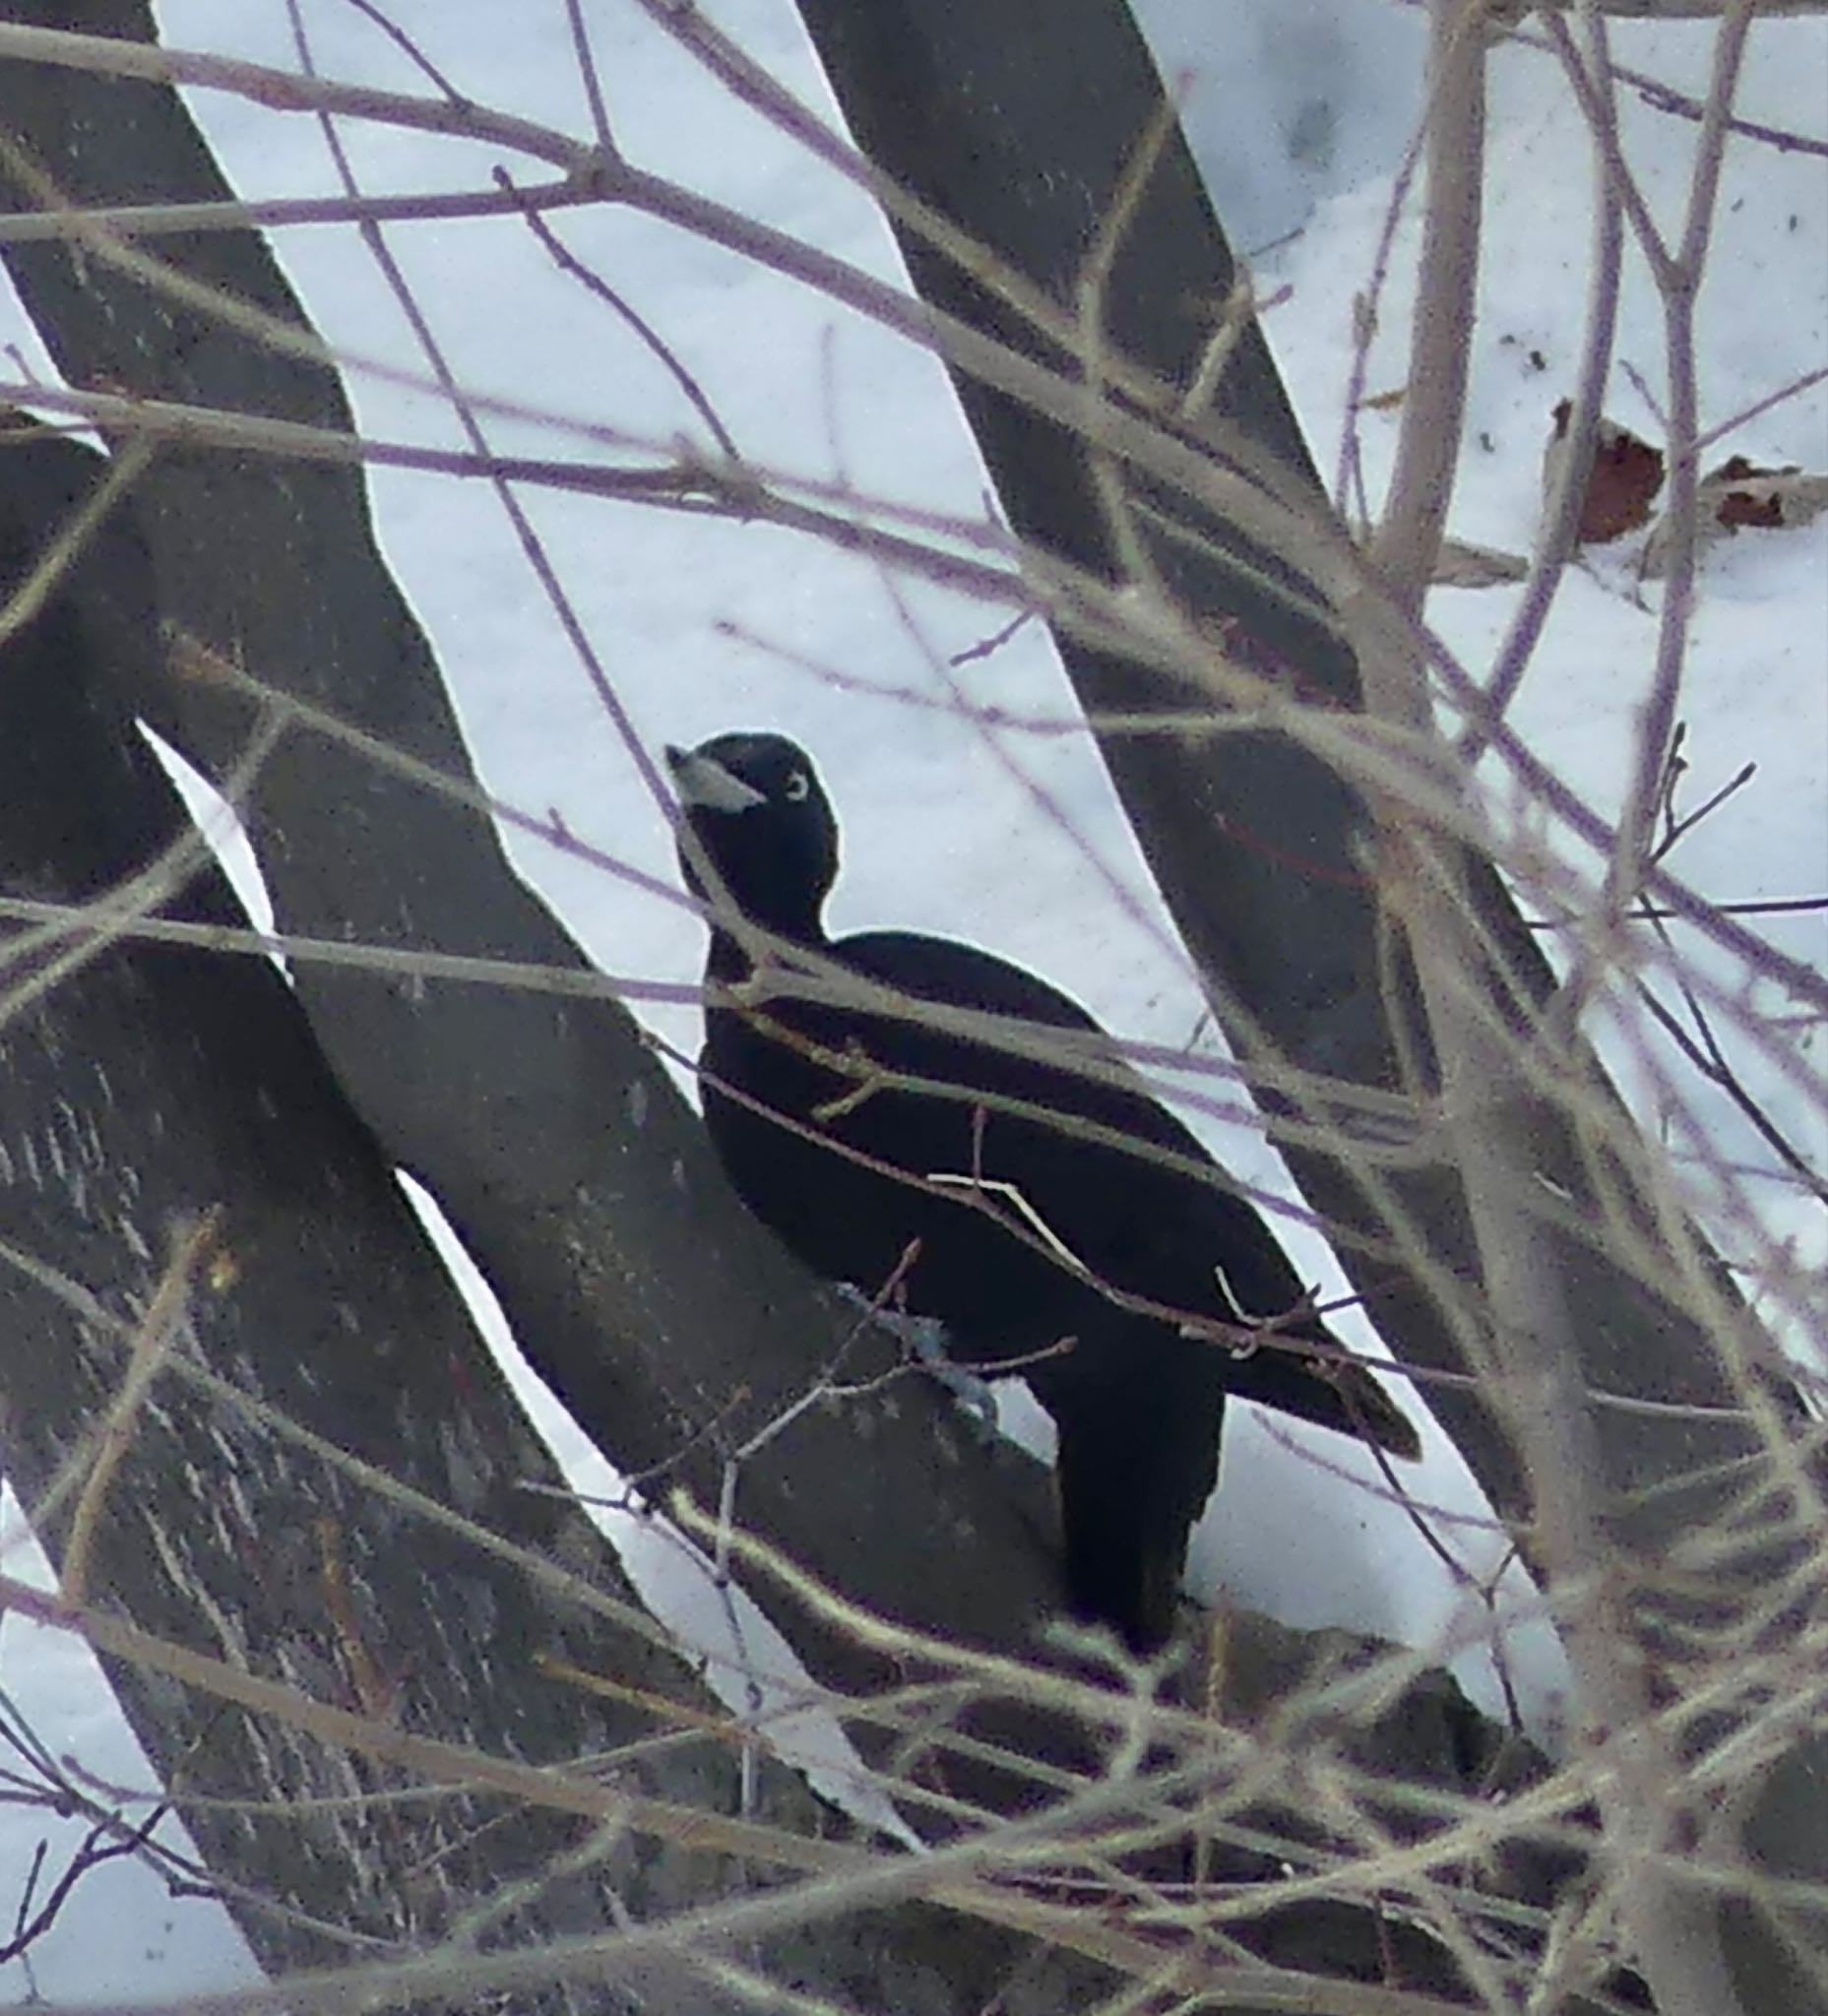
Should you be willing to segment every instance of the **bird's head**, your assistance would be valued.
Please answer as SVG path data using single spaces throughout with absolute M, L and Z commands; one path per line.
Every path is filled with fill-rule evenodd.
M 696 847 L 681 834 L 679 855 L 684 879 L 693 892 L 715 904 L 726 896 L 750 921 L 791 939 L 815 942 L 821 934 L 820 913 L 839 866 L 836 817 L 809 757 L 796 743 L 776 733 L 740 731 L 720 734 L 686 751 L 669 746 L 664 753 L 680 801 L 682 821 Z M 710 887 L 695 856 L 700 850 L 724 888 Z

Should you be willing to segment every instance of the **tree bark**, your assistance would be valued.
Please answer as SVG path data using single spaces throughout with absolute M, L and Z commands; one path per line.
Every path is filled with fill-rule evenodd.
M 1365 862 L 1373 829 L 1359 796 L 1322 760 L 1272 733 L 1139 734 L 1102 734 L 1102 752 L 1220 1020 L 1272 1114 L 1335 1124 L 1335 1142 L 1284 1131 L 1279 1144 L 1383 1336 L 1399 1358 L 1422 1371 L 1468 1372 L 1451 1308 L 1413 1259 L 1424 1257 L 1437 1283 L 1478 1284 L 1481 1264 L 1458 1172 L 1446 1161 L 1378 1167 L 1395 1209 L 1366 1188 L 1360 1127 L 1347 1105 L 1275 1092 L 1291 1072 L 1381 1092 L 1428 1096 L 1436 1088 L 1427 1023 L 1397 920 L 1383 913 Z M 877 167 L 1072 313 L 1099 229 L 1129 197 L 1125 179 L 1164 106 L 1163 86 L 1127 8 L 1113 0 L 1058 0 L 1040 35 L 1025 0 L 798 0 L 851 132 Z M 1722 1483 L 1720 1467 L 1760 1461 L 1765 1448 L 1711 1332 L 1589 1230 L 1624 1210 L 1649 1228 L 1655 1217 L 1559 1104 L 1533 1096 L 1529 1115 L 1536 1172 L 1573 1204 L 1545 1235 L 1577 1329 L 1586 1393 L 1723 1409 L 1713 1420 L 1594 1408 L 1610 1532 L 1654 1579 L 1673 1550 L 1734 1505 L 1743 1477 Z M 1177 393 L 1190 388 L 1237 274 L 1178 124 L 1173 123 L 1125 219 L 1102 292 L 1102 343 Z M 1281 669 L 1302 696 L 1359 709 L 1359 668 L 1338 630 L 1305 617 L 1287 590 L 1325 600 L 1284 554 L 1267 554 L 1188 498 L 1145 495 L 1131 497 L 1172 517 L 1182 536 L 1143 536 L 1158 577 L 1193 619 L 1221 626 L 1253 662 Z M 1129 578 L 1090 442 L 959 372 L 957 385 L 1012 527 L 1026 539 L 1118 585 Z M 1218 383 L 1213 415 L 1274 461 L 1287 486 L 1307 494 L 1326 537 L 1340 536 L 1267 345 L 1250 321 Z M 1552 987 L 1547 967 L 1490 862 L 1466 857 L 1458 875 L 1485 948 L 1484 1004 L 1522 1035 Z M 1492 1391 L 1471 1383 L 1420 1388 L 1498 1510 L 1527 1531 L 1534 1509 L 1529 1478 Z M 898 225 L 914 284 L 926 300 L 1076 378 L 1085 360 L 1045 344 L 975 275 Z M 1207 708 L 1143 663 L 1056 633 L 1063 661 L 1090 720 Z M 1812 1743 L 1795 1752 L 1757 1803 L 1767 1847 L 1790 1827 L 1778 1863 L 1790 1874 L 1828 1872 L 1828 1802 L 1807 1803 L 1828 1754 Z M 1794 1962 L 1741 1913 L 1743 1991 L 1771 2012 L 1793 2008 Z M 1753 1613 L 1798 1549 L 1763 1546 L 1724 1570 L 1714 1616 Z M 1802 1421 L 1777 1354 L 1747 1321 L 1745 1348 L 1791 1421 Z M 1792 1913 L 1787 1932 L 1807 1939 L 1820 1927 Z M 1223 432 L 1207 431 L 1210 452 L 1227 461 Z
M 281 976 L 265 962 L 0 924 L 5 1018 L 0 1031 L 0 1428 L 9 1478 L 82 1604 L 323 1700 L 527 1761 L 564 1763 L 651 1736 L 653 1714 L 539 1678 L 535 1660 L 551 1653 L 701 1715 L 715 1708 L 669 1650 L 617 1624 L 636 1603 L 609 1549 L 560 1494 L 557 1470 L 512 1397 L 367 1130 L 350 1113 Z M 134 1666 L 110 1664 L 110 1680 L 206 1858 L 246 1893 L 228 1900 L 258 1958 L 276 1972 L 416 1949 L 582 1846 L 580 1821 L 468 1793 L 364 1806 L 411 1779 Z M 43 902 L 89 904 L 162 859 L 174 865 L 162 915 L 244 928 L 246 921 L 100 666 L 150 662 L 157 651 L 150 568 L 128 519 L 115 514 L 95 532 L 39 613 L 0 655 L 0 890 Z M 492 1936 L 512 1941 L 614 1925 L 604 1884 L 654 1916 L 737 1879 L 725 1858 L 624 1836 L 572 1880 L 534 1890 Z M 67 439 L 13 429 L 0 442 L 0 582 L 9 600 L 89 492 L 101 459 Z M 736 1757 L 707 1742 L 627 1767 L 657 1796 L 722 1811 L 736 1803 Z M 597 1605 L 439 1523 L 310 1444 L 311 1436 L 604 1594 Z M 138 1350 L 165 1349 L 136 1409 L 102 1431 Z M 789 1774 L 772 1773 L 768 1793 L 783 1817 L 804 1825 L 808 1798 Z M 703 1982 L 655 1978 L 662 2007 L 706 2007 Z M 172 1278 L 172 1255 L 195 1235 L 191 1266 Z M 592 2006 L 634 2008 L 619 1989 Z
M 1389 957 L 1389 930 L 1361 850 L 1373 832 L 1360 797 L 1320 758 L 1269 732 L 1173 735 L 1103 734 L 1100 746 L 1166 899 L 1240 1057 L 1267 1070 L 1407 1095 L 1404 1055 L 1427 1048 L 1426 1025 L 1406 961 Z M 802 0 L 802 10 L 854 134 L 876 164 L 1070 309 L 1094 230 L 1113 206 L 1136 149 L 1162 106 L 1162 85 L 1126 8 L 1106 0 L 1063 0 L 1043 38 L 1024 34 L 1022 0 L 978 6 L 952 0 Z M 1171 387 L 1186 387 L 1237 276 L 1222 228 L 1175 124 L 1124 230 L 1105 289 L 1104 342 Z M 1179 497 L 1173 515 L 1205 543 L 1161 540 L 1150 553 L 1169 588 L 1197 619 L 1236 626 L 1251 651 L 1288 669 L 1304 695 L 1358 709 L 1358 666 L 1337 630 L 1306 618 L 1281 588 L 1316 594 L 1290 565 Z M 958 387 L 1013 526 L 1026 538 L 1114 582 L 1125 578 L 1085 440 L 962 376 Z M 1583 1307 L 1592 1387 L 1655 1399 L 1727 1400 L 1713 1341 L 1600 1250 L 1564 1240 L 1570 1294 Z M 1401 1359 L 1423 1369 L 1465 1370 L 1451 1328 L 1424 1283 L 1402 1278 L 1401 1242 L 1364 1189 L 1355 1155 L 1286 1137 L 1279 1143 L 1378 1326 Z M 1323 517 L 1329 509 L 1267 345 L 1250 320 L 1218 386 L 1216 415 L 1265 452 Z M 1622 1495 L 1756 1448 L 1752 1430 L 1611 1418 L 1612 1481 Z M 1427 1386 L 1425 1395 L 1500 1512 L 1527 1521 L 1529 1494 L 1507 1431 L 1486 1398 L 1468 1386 Z M 1208 711 L 1150 667 L 1059 636 L 1060 653 L 1089 717 Z M 1443 1275 L 1476 1282 L 1478 1259 L 1453 1170 L 1443 1164 L 1391 1175 L 1402 1208 Z M 1076 376 L 1078 359 L 1043 348 L 1022 319 L 906 229 L 901 243 L 922 296 Z M 1504 962 L 1493 981 L 1529 1002 L 1546 999 L 1551 975 L 1489 862 L 1467 865 L 1480 924 Z M 1565 1147 L 1544 1172 L 1589 1187 Z M 1265 1090 L 1272 1112 L 1290 1101 Z
M 662 1470 L 707 1507 L 719 1502 L 724 1458 L 812 1387 L 857 1320 L 814 1286 L 733 1199 L 699 1125 L 617 1002 L 296 962 L 297 995 L 343 1091 L 388 1154 L 435 1194 L 499 1296 L 522 1349 L 599 1446 L 630 1475 Z M 428 647 L 376 552 L 360 474 L 205 450 L 162 449 L 135 485 L 164 616 L 260 678 L 452 780 L 471 799 L 441 795 L 347 745 L 304 728 L 286 731 L 250 781 L 243 810 L 284 932 L 371 946 L 494 958 L 582 973 L 589 963 L 504 858 Z M 1031 1477 L 963 1433 L 950 1402 L 915 1379 L 874 1396 L 808 1410 L 740 1470 L 740 1522 L 874 1610 L 985 1647 L 1022 1648 L 1060 1601 L 1048 1511 Z M 348 430 L 351 416 L 334 373 L 275 354 L 214 316 L 185 308 L 109 266 L 57 246 L 7 248 L 15 284 L 70 380 Z M 174 91 L 28 65 L 0 64 L 0 119 L 72 202 L 220 200 L 230 191 Z M 144 653 L 131 666 L 105 665 L 123 699 L 221 786 L 258 724 L 248 706 Z M 170 267 L 303 327 L 302 310 L 256 233 L 218 233 L 161 241 Z M 886 1667 L 854 1642 L 802 1620 L 795 1637 L 818 1677 L 860 1692 L 884 1682 Z M 41 5 L 15 14 L 141 40 L 156 38 L 145 0 L 92 0 L 81 10 Z

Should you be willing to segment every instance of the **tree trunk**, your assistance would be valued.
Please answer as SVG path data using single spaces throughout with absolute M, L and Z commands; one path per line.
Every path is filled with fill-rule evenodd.
M 550 1653 L 701 1715 L 713 1706 L 670 1651 L 622 1623 L 635 1604 L 611 1552 L 565 1499 L 525 1488 L 560 1483 L 372 1140 L 348 1109 L 281 976 L 265 961 L 2 924 L 8 1009 L 0 1040 L 1 1429 L 10 1480 L 83 1606 L 322 1701 L 527 1762 L 564 1763 L 651 1736 L 653 1714 L 539 1677 L 535 1661 Z M 228 1900 L 258 1957 L 276 1972 L 421 1949 L 583 1847 L 585 1821 L 461 1790 L 400 1803 L 380 1799 L 417 1778 L 132 1664 L 108 1663 L 114 1688 L 208 1861 L 243 1891 Z M 128 521 L 116 514 L 95 531 L 43 608 L 0 656 L 0 889 L 40 902 L 91 904 L 161 860 L 172 865 L 160 915 L 245 928 L 245 919 L 101 668 L 151 660 L 157 649 L 150 570 Z M 659 1915 L 738 1880 L 726 1857 L 605 1833 L 598 1859 L 505 1914 L 485 1944 L 613 1928 L 607 1884 L 639 1915 Z M 9 600 L 105 467 L 90 450 L 37 431 L 5 436 L 0 493 L 0 579 Z M 737 1760 L 728 1748 L 707 1743 L 628 1764 L 643 1788 L 685 1808 L 733 1809 Z M 416 1499 L 565 1572 L 546 1575 L 440 1521 Z M 803 1823 L 807 1796 L 788 1773 L 773 1773 L 768 1792 L 783 1819 Z M 137 1407 L 114 1418 L 133 1362 L 163 1350 Z M 662 2007 L 707 2007 L 702 1982 L 653 1982 Z M 592 2006 L 635 2008 L 620 1988 Z
M 298 961 L 297 995 L 343 1091 L 387 1154 L 434 1193 L 498 1294 L 522 1349 L 597 1444 L 629 1474 L 662 1470 L 705 1507 L 718 1504 L 725 1458 L 813 1386 L 854 1325 L 741 1209 L 723 1178 L 702 1128 L 615 1000 Z M 583 976 L 590 964 L 505 860 L 428 647 L 377 553 L 358 472 L 167 446 L 134 485 L 164 617 L 261 679 L 452 782 L 451 795 L 329 734 L 289 727 L 250 779 L 242 806 L 283 931 L 344 943 L 503 960 Z M 914 1380 L 841 1405 L 810 1408 L 740 1469 L 741 1524 L 879 1612 L 989 1647 L 1021 1648 L 1060 1599 L 1043 1493 L 964 1432 L 946 1398 Z M 132 279 L 95 254 L 18 244 L 5 253 L 23 299 L 71 381 L 348 430 L 351 416 L 334 373 L 289 358 Z M 228 189 L 174 91 L 30 65 L 0 63 L 0 119 L 74 203 L 227 199 Z M 149 653 L 98 674 L 221 787 L 258 727 L 258 711 Z M 303 327 L 303 313 L 258 235 L 224 232 L 161 241 L 159 255 L 178 272 Z M 883 1684 L 889 1670 L 854 1641 L 805 1624 L 795 1635 L 817 1676 L 855 1691 Z M 77 25 L 64 6 L 15 9 L 62 27 L 154 40 L 145 0 L 91 0 Z M 936 1532 L 970 1544 L 977 1572 L 961 1577 Z
M 1395 1168 L 1329 1084 L 1425 1096 L 1434 1086 L 1427 1027 L 1397 922 L 1383 912 L 1365 863 L 1373 830 L 1360 797 L 1324 761 L 1273 733 L 1136 734 L 1103 733 L 1103 756 L 1221 1022 L 1272 1113 L 1321 1123 L 1278 1140 L 1381 1333 L 1399 1358 L 1420 1370 L 1468 1371 L 1442 1284 L 1478 1284 L 1481 1266 L 1456 1169 L 1423 1154 Z M 875 165 L 1070 313 L 1102 226 L 1131 195 L 1126 180 L 1163 109 L 1163 85 L 1121 0 L 1058 0 L 1040 34 L 1026 0 L 798 0 L 851 130 Z M 1656 1219 L 1625 1171 L 1584 1142 L 1577 1115 L 1537 1096 L 1530 1116 L 1539 1178 L 1572 1203 L 1552 1240 L 1591 1393 L 1723 1410 L 1716 1418 L 1593 1409 L 1615 1542 L 1638 1555 L 1649 1592 L 1681 1543 L 1731 1513 L 1765 1447 L 1712 1333 L 1591 1228 L 1629 1221 L 1656 1242 Z M 1126 218 L 1101 294 L 1101 342 L 1177 394 L 1191 387 L 1237 276 L 1177 121 L 1173 122 Z M 1181 536 L 1141 535 L 1150 562 L 1175 600 L 1253 665 L 1279 670 L 1301 697 L 1359 707 L 1358 668 L 1339 629 L 1305 615 L 1289 591 L 1326 600 L 1284 554 L 1266 552 L 1198 503 L 1118 479 L 1130 503 L 1156 507 Z M 1009 396 L 954 374 L 1011 526 L 1027 540 L 1117 585 L 1130 578 L 1103 487 L 1110 458 Z M 1340 537 L 1267 346 L 1251 320 L 1220 378 L 1211 412 L 1181 422 L 1223 464 L 1228 428 L 1272 461 L 1289 492 L 1310 498 L 1320 540 Z M 1481 978 L 1486 1009 L 1521 1033 L 1551 990 L 1548 969 L 1490 863 L 1468 858 L 1461 873 L 1492 967 Z M 1420 1388 L 1498 1510 L 1527 1530 L 1534 1506 L 1523 1466 L 1491 1392 L 1464 1382 Z M 1086 360 L 1039 339 L 1031 324 L 910 226 L 897 229 L 917 287 L 926 300 L 1077 379 Z M 1828 1748 L 1805 1744 L 1765 1794 L 1757 1833 L 1785 1874 L 1828 1873 L 1828 1802 L 1819 1798 Z M 1090 720 L 1212 709 L 1150 666 L 1057 632 L 1062 659 Z M 1798 1546 L 1744 1550 L 1711 1592 L 1713 1624 L 1757 1614 Z M 1794 2008 L 1794 1966 L 1744 1912 L 1743 1990 L 1772 2013 Z M 1781 1415 L 1802 1423 L 1776 1353 L 1747 1320 L 1738 1348 L 1764 1368 Z M 1385 1204 L 1366 1185 L 1367 1166 L 1388 1186 Z

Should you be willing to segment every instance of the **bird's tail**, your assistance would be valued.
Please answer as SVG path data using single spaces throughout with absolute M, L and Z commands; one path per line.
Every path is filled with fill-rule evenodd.
M 1188 1536 L 1217 1481 L 1222 1398 L 1163 1419 L 1164 1393 L 1138 1381 L 1144 1390 L 1105 1394 L 1097 1405 L 1061 1407 L 1054 1412 L 1058 1435 L 1057 1471 L 1068 1596 L 1076 1615 L 1113 1628 L 1132 1652 L 1145 1656 L 1161 1647 L 1171 1633 Z
M 1077 1366 L 1081 1377 L 1034 1381 L 1058 1427 L 1057 1468 L 1068 1595 L 1077 1615 L 1112 1626 L 1132 1651 L 1147 1655 L 1170 1636 L 1188 1537 L 1217 1482 L 1224 1401 L 1229 1392 L 1413 1459 L 1420 1453 L 1418 1430 L 1364 1368 L 1346 1360 L 1303 1357 L 1266 1346 L 1243 1359 L 1224 1355 L 1224 1347 L 1177 1339 L 1169 1362 L 1157 1357 L 1152 1378 L 1131 1361 L 1113 1360 L 1117 1376 L 1085 1378 L 1096 1362 L 1088 1356 Z

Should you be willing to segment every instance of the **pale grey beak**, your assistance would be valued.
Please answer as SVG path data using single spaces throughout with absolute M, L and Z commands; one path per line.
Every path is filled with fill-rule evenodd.
M 716 760 L 698 751 L 686 751 L 667 745 L 663 752 L 683 805 L 730 815 L 760 806 L 767 802 L 765 795 Z

